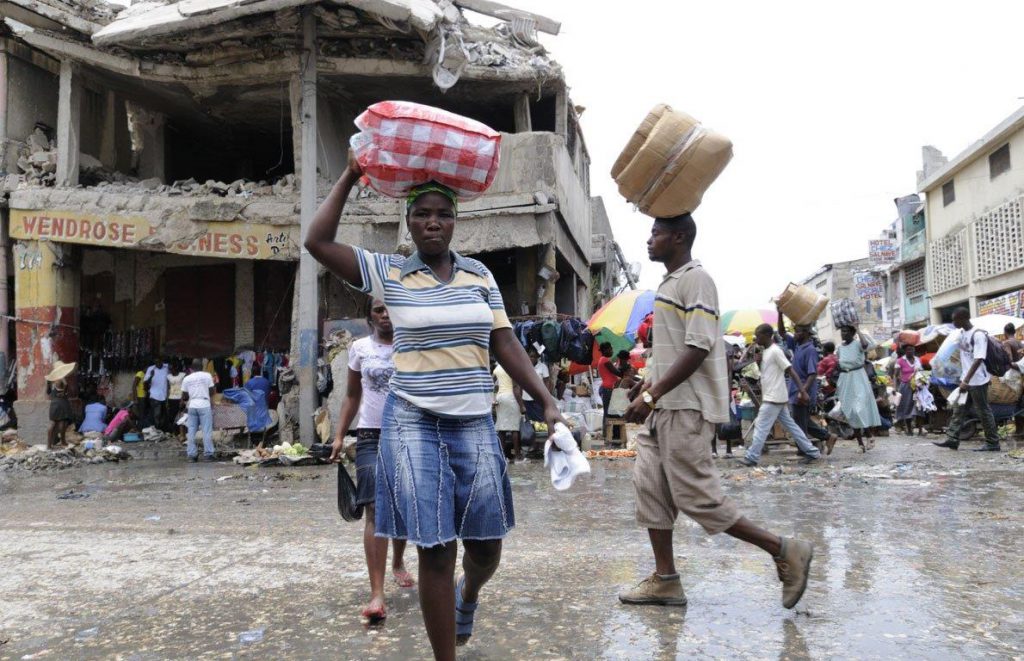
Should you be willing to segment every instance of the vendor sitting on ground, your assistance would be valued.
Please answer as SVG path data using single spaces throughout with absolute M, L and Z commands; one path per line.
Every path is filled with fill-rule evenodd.
M 893 425 L 893 407 L 892 402 L 885 386 L 876 386 L 874 393 L 877 408 L 880 419 L 880 427 L 876 428 L 885 431 L 889 430 Z
M 125 434 L 131 431 L 139 431 L 140 427 L 140 417 L 138 409 L 135 404 L 129 404 L 115 413 L 111 420 L 107 425 L 103 431 L 103 437 L 105 441 L 112 442 L 121 440 Z
M 106 428 L 106 420 L 108 413 L 107 406 L 99 395 L 94 393 L 89 397 L 89 402 L 84 409 L 84 419 L 78 431 L 83 434 L 94 432 L 103 433 Z

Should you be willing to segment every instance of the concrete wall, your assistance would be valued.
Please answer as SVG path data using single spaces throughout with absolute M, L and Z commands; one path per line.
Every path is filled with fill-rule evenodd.
M 991 152 L 983 153 L 953 176 L 956 200 L 947 206 L 943 206 L 941 183 L 926 192 L 927 238 L 931 242 L 961 230 L 981 215 L 1024 194 L 1024 128 L 1011 135 L 1008 141 L 1010 152 L 1010 170 L 990 180 L 988 156 Z M 966 303 L 975 314 L 978 302 L 1006 292 L 1024 288 L 1024 269 L 1017 269 L 983 280 L 974 279 L 977 249 L 972 232 L 968 232 L 965 252 L 968 285 L 943 292 L 935 292 L 931 284 L 931 268 L 928 273 L 933 323 L 940 321 L 941 309 Z M 1006 144 L 1000 142 L 992 151 Z
M 591 210 L 591 199 L 581 183 L 562 137 L 552 133 L 534 132 L 502 135 L 501 166 L 488 194 L 543 192 L 558 201 L 558 212 L 584 261 L 589 261 L 592 229 Z
M 1010 136 L 1009 142 L 1011 169 L 991 181 L 989 175 L 988 152 L 983 153 L 953 176 L 956 200 L 948 206 L 943 206 L 941 184 L 926 192 L 927 228 L 929 240 L 934 240 L 962 227 L 973 218 L 992 208 L 1020 195 L 1024 190 L 1024 129 Z M 996 145 L 997 150 L 1001 145 Z
M 40 122 L 56 130 L 57 124 L 58 76 L 7 53 L 0 55 L 6 59 L 7 78 L 6 83 L 7 104 L 6 113 L 6 139 L 19 142 L 24 141 L 32 132 L 36 123 Z M 6 153 L 0 167 L 6 173 L 18 173 L 17 162 L 17 144 L 7 143 Z

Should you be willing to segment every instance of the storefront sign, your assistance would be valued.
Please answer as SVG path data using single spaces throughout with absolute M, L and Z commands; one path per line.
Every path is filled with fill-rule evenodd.
M 869 240 L 869 256 L 872 266 L 877 267 L 885 267 L 899 262 L 899 244 L 893 239 Z
M 1024 296 L 1024 290 L 1009 293 L 978 303 L 978 316 L 984 316 L 994 314 L 1001 314 L 1016 317 L 1020 317 L 1024 306 L 1022 299 Z
M 854 280 L 855 292 L 858 298 L 863 299 L 880 299 L 884 297 L 884 285 L 881 277 L 876 274 L 869 272 L 854 273 Z
M 160 232 L 160 226 L 153 226 L 147 218 L 114 214 L 99 215 L 60 210 L 22 210 L 12 209 L 10 213 L 10 237 L 17 239 L 33 239 L 117 248 L 153 250 L 178 254 L 247 259 L 298 259 L 298 227 L 234 222 L 193 222 L 196 230 L 206 230 L 203 234 L 189 241 L 173 243 L 163 246 L 158 239 L 156 246 L 139 242 Z

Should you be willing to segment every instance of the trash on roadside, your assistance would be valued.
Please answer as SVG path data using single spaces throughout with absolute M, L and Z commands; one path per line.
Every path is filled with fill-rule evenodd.
M 249 644 L 261 642 L 264 636 L 264 628 L 261 628 L 244 632 L 239 635 L 239 642 L 242 644 Z

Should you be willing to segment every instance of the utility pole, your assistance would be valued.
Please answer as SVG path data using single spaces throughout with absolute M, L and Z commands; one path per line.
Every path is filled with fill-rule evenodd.
M 298 354 L 296 375 L 299 389 L 299 422 L 301 443 L 308 446 L 316 441 L 313 417 L 317 406 L 316 367 L 318 340 L 318 264 L 304 246 L 305 240 L 316 209 L 317 201 L 317 62 L 316 19 L 311 5 L 302 8 L 302 25 L 303 37 L 299 72 L 301 92 L 300 114 L 301 136 L 300 205 L 300 255 L 298 285 Z

